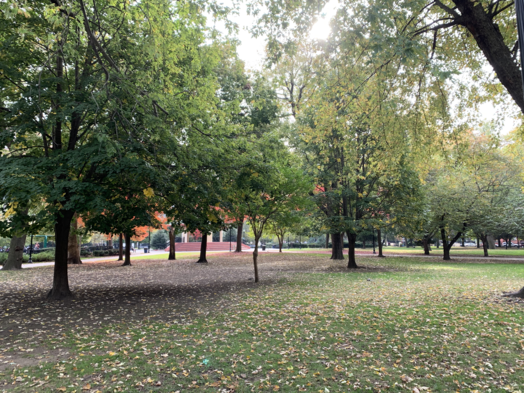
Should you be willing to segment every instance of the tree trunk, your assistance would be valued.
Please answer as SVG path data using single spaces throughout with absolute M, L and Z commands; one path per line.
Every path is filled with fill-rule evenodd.
M 72 221 L 69 235 L 68 248 L 68 257 L 67 264 L 82 264 L 80 253 L 80 248 L 78 240 L 77 232 L 78 228 L 77 215 L 75 214 Z
M 497 239 L 499 248 L 503 247 L 502 246 L 501 240 L 500 237 Z
M 242 240 L 243 222 L 239 222 L 237 228 L 237 234 L 236 247 L 235 252 L 242 252 Z
M 119 257 L 117 261 L 122 261 L 123 259 L 123 236 L 121 232 L 119 235 Z
M 335 234 L 331 234 L 332 242 L 332 255 L 330 259 L 335 260 L 344 260 L 343 251 L 343 234 L 341 233 L 333 233 Z
M 484 3 L 471 0 L 453 0 L 461 15 L 455 19 L 469 31 L 486 58 L 493 68 L 497 77 L 519 107 L 522 113 L 524 113 L 524 99 L 522 91 L 522 78 L 518 64 L 513 58 L 510 49 L 506 44 L 498 26 L 484 8 Z M 451 16 L 454 15 L 448 11 L 452 6 L 448 8 L 444 5 L 440 7 Z
M 330 237 L 329 233 L 327 234 L 326 235 L 325 248 L 329 248 L 329 237 Z
M 26 237 L 26 235 L 19 237 L 12 237 L 10 243 L 10 248 L 7 259 L 2 269 L 3 270 L 16 270 L 22 268 L 23 258 L 23 254 Z
M 112 235 L 109 236 L 112 236 L 108 239 L 107 244 L 109 249 L 112 249 L 113 248 L 113 244 Z
M 207 242 L 207 235 L 204 233 L 202 233 L 202 238 L 201 243 L 200 254 L 199 261 L 198 259 L 197 263 L 208 263 L 207 258 L 206 260 Z
M 131 248 L 131 234 L 127 233 L 123 236 L 125 236 L 125 257 L 124 262 L 122 266 L 131 266 L 130 256 Z
M 477 237 L 476 241 L 477 245 L 477 246 L 475 247 L 480 248 L 480 240 L 478 236 Z
M 253 252 L 254 273 L 254 279 L 255 283 L 259 283 L 258 264 L 258 260 L 257 262 L 258 254 L 258 245 L 260 237 L 261 236 L 257 237 L 255 235 L 255 248 Z
M 444 228 L 441 228 L 441 236 L 443 244 L 443 259 L 446 260 L 450 260 L 450 250 L 451 246 L 450 244 L 448 248 L 448 243 L 446 235 L 446 232 Z
M 425 236 L 423 239 L 424 256 L 425 255 L 430 255 L 429 238 L 428 240 Z
M 484 255 L 486 257 L 490 256 L 488 254 L 488 242 L 487 235 L 481 235 L 481 239 L 483 243 L 483 247 Z
M 169 232 L 169 241 L 170 249 L 169 253 L 168 260 L 176 260 L 175 240 L 175 232 L 173 228 L 173 226 L 171 226 Z
M 378 249 L 379 250 L 378 257 L 384 257 L 382 248 L 383 248 L 382 238 L 381 229 L 377 229 L 377 233 Z
M 55 220 L 55 260 L 54 269 L 53 286 L 47 296 L 48 299 L 59 300 L 72 297 L 73 296 L 68 283 L 68 245 L 71 222 L 75 212 L 69 211 L 59 211 Z
M 364 240 L 362 240 L 362 248 L 365 249 L 366 247 L 366 241 Z
M 356 234 L 348 232 L 347 231 L 348 241 L 348 263 L 347 268 L 352 269 L 358 268 L 358 267 L 356 263 L 355 248 L 356 238 Z
M 283 243 L 284 238 L 284 234 L 281 234 L 283 235 L 279 237 L 277 234 L 277 238 L 279 243 L 279 252 L 282 253 Z

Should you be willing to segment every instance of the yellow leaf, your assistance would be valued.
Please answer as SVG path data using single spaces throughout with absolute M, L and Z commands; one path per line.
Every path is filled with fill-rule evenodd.
M 89 390 L 91 389 L 91 385 L 89 383 L 85 385 L 82 389 L 83 390 Z

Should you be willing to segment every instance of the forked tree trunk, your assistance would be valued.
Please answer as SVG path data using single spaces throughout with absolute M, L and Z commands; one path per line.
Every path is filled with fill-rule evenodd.
M 348 263 L 347 267 L 351 269 L 359 268 L 358 267 L 357 263 L 356 265 L 355 246 L 357 235 L 353 233 L 347 232 L 348 240 Z
M 172 225 L 169 231 L 169 241 L 170 249 L 169 253 L 168 260 L 176 260 L 175 240 L 175 233 L 173 228 Z
M 78 240 L 77 232 L 78 226 L 77 217 L 75 214 L 72 221 L 69 235 L 68 248 L 68 259 L 67 264 L 82 264 L 80 253 L 80 248 Z
M 201 243 L 200 254 L 199 261 L 198 259 L 197 263 L 208 263 L 207 258 L 206 260 L 207 242 L 207 235 L 204 233 L 202 233 L 202 238 Z
M 343 251 L 343 233 L 333 233 L 332 235 L 331 233 L 332 241 L 332 254 L 330 259 L 335 260 L 344 260 Z
M 119 235 L 119 257 L 117 261 L 122 261 L 123 259 L 123 235 L 121 232 Z
M 237 227 L 237 232 L 236 247 L 235 252 L 242 252 L 242 242 L 243 226 L 243 222 L 239 222 L 238 226 Z
M 55 261 L 54 268 L 53 287 L 47 295 L 48 299 L 59 300 L 72 297 L 68 282 L 68 245 L 71 222 L 75 212 L 69 211 L 60 211 L 57 215 L 55 223 Z
M 377 236 L 378 246 L 379 252 L 378 257 L 384 257 L 383 252 L 383 246 L 381 233 L 381 229 L 377 229 Z
M 7 259 L 2 269 L 3 270 L 17 270 L 22 268 L 23 258 L 23 254 L 26 237 L 26 235 L 19 237 L 12 237 L 10 243 L 10 248 Z
M 127 233 L 125 235 L 125 257 L 124 262 L 122 266 L 131 266 L 130 256 L 131 248 L 131 234 Z

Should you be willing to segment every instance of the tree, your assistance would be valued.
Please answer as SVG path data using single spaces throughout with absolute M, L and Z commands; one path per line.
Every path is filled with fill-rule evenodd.
M 259 282 L 258 263 L 258 244 L 269 220 L 279 212 L 299 210 L 308 201 L 308 193 L 312 185 L 305 173 L 299 168 L 293 165 L 292 158 L 286 147 L 268 132 L 258 144 L 258 155 L 250 157 L 249 165 L 244 165 L 236 181 L 238 190 L 242 190 L 242 196 L 240 201 L 255 237 L 255 247 L 253 255 L 255 282 Z
M 173 157 L 182 140 L 202 137 L 199 120 L 202 116 L 213 116 L 215 101 L 215 78 L 212 72 L 217 47 L 206 45 L 204 31 L 205 19 L 198 7 L 161 0 L 145 0 L 130 4 L 124 1 L 98 1 L 92 5 L 82 0 L 57 2 L 34 1 L 30 9 L 22 3 L 2 3 L 0 16 L 2 52 L 11 54 L 3 65 L 1 101 L 1 145 L 14 147 L 0 156 L 0 181 L 3 185 L 0 196 L 9 204 L 28 200 L 37 196 L 47 201 L 46 213 L 54 224 L 56 242 L 54 279 L 49 299 L 61 299 L 71 296 L 67 274 L 67 255 L 70 226 L 74 214 L 99 210 L 101 199 L 93 196 L 106 194 L 104 188 L 115 184 L 107 181 L 146 168 L 156 170 L 176 161 Z
M 166 248 L 168 240 L 164 231 L 163 230 L 159 230 L 155 232 L 154 232 L 152 236 L 152 239 L 151 244 L 154 249 L 162 249 Z

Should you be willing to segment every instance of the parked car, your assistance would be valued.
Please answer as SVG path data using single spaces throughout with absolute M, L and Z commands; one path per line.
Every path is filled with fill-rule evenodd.
M 466 247 L 475 247 L 478 245 L 474 242 L 465 242 L 464 245 Z

